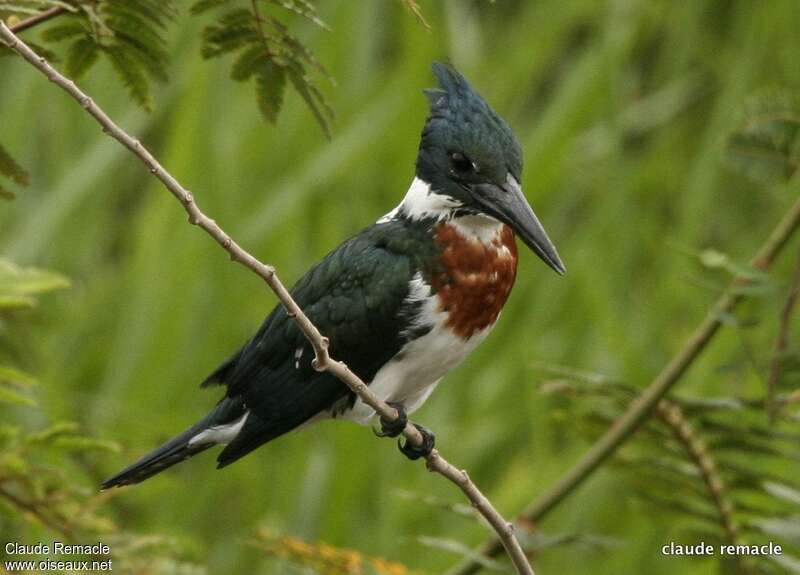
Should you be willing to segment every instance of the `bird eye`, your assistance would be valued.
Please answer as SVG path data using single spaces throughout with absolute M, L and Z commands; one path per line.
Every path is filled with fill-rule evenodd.
M 465 155 L 459 152 L 452 152 L 450 156 L 452 166 L 455 171 L 461 173 L 467 173 L 471 172 L 475 170 L 475 166 L 473 162 L 468 159 Z

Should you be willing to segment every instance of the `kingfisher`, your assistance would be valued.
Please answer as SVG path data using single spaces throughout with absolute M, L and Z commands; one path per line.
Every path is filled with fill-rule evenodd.
M 566 270 L 552 242 L 527 201 L 521 188 L 522 148 L 509 126 L 452 66 L 435 62 L 432 67 L 440 87 L 424 91 L 431 107 L 421 135 L 414 178 L 401 204 L 329 253 L 297 282 L 290 294 L 328 340 L 331 356 L 346 363 L 377 395 L 398 411 L 397 421 L 380 420 L 380 435 L 398 437 L 411 414 L 425 402 L 444 375 L 461 363 L 492 330 L 515 282 L 518 256 L 516 236 L 559 275 Z M 318 420 L 337 418 L 369 425 L 377 414 L 333 375 L 313 368 L 314 349 L 280 304 L 273 309 L 254 336 L 204 380 L 200 386 L 224 386 L 225 394 L 212 410 L 197 423 L 104 482 L 102 489 L 138 483 L 211 447 L 225 445 L 217 458 L 218 468 L 224 468 L 265 443 Z M 412 460 L 428 455 L 436 444 L 432 431 L 414 423 L 424 440 L 420 446 L 399 442 L 400 450 Z

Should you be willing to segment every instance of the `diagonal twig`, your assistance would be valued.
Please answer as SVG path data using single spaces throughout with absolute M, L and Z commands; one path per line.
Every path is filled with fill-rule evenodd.
M 225 232 L 216 222 L 201 211 L 192 194 L 175 179 L 140 142 L 125 132 L 87 95 L 70 79 L 62 75 L 14 34 L 4 23 L 0 20 L 0 38 L 35 68 L 79 103 L 102 127 L 104 132 L 132 152 L 183 206 L 189 217 L 189 222 L 203 229 L 229 254 L 232 260 L 243 265 L 258 275 L 267 283 L 313 347 L 315 352 L 314 369 L 331 373 L 343 382 L 380 416 L 389 421 L 396 421 L 399 413 L 373 393 L 365 383 L 343 363 L 329 356 L 328 341 L 303 312 L 278 277 L 274 268 L 263 263 L 246 251 Z M 466 471 L 457 469 L 434 449 L 425 459 L 428 470 L 440 474 L 458 486 L 477 510 L 488 522 L 497 534 L 519 574 L 533 575 L 533 571 L 514 533 L 513 525 L 504 519 L 469 477 Z M 402 433 L 413 445 L 421 446 L 423 442 L 421 433 L 409 422 Z
M 792 316 L 800 293 L 800 252 L 798 256 L 791 285 L 781 313 L 781 318 L 767 382 L 767 410 L 770 421 L 774 423 L 779 414 L 779 405 L 776 399 L 777 390 L 783 367 L 783 363 L 788 344 Z
M 67 12 L 67 8 L 57 6 L 56 7 L 50 8 L 23 20 L 9 27 L 14 34 L 22 32 L 39 24 L 47 21 L 62 14 Z
M 520 513 L 520 519 L 536 523 L 567 497 L 588 478 L 629 438 L 646 422 L 651 412 L 662 398 L 673 388 L 705 349 L 722 325 L 723 318 L 731 313 L 745 296 L 741 287 L 750 281 L 744 276 L 736 276 L 680 350 L 632 403 L 628 408 L 578 461 L 557 481 Z M 761 270 L 766 270 L 785 247 L 791 237 L 800 227 L 800 197 L 784 215 L 751 261 L 751 265 Z M 451 569 L 447 575 L 472 575 L 481 570 L 481 566 L 474 561 L 466 559 Z M 503 549 L 498 539 L 491 539 L 481 546 L 477 552 L 491 557 L 499 554 Z

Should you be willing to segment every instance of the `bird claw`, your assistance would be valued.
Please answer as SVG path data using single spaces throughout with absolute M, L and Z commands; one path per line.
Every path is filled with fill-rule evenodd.
M 380 419 L 381 429 L 380 431 L 374 430 L 375 435 L 379 437 L 397 437 L 402 434 L 408 422 L 407 414 L 405 409 L 401 404 L 388 402 L 387 404 L 396 410 L 398 414 L 397 419 L 390 421 L 381 417 Z
M 398 441 L 398 449 L 408 458 L 413 461 L 423 457 L 427 457 L 433 451 L 435 444 L 435 437 L 434 433 L 425 427 L 415 423 L 411 423 L 418 431 L 422 435 L 423 441 L 422 445 L 417 446 L 410 444 L 408 440 L 404 442 Z

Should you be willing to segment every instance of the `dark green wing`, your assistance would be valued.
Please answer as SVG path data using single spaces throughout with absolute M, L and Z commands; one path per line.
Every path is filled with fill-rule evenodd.
M 311 320 L 330 341 L 331 356 L 344 362 L 365 381 L 370 382 L 377 371 L 399 351 L 405 342 L 401 332 L 415 314 L 414 306 L 406 301 L 411 280 L 422 264 L 429 236 L 425 228 L 411 228 L 407 222 L 394 221 L 372 226 L 344 243 L 308 272 L 292 290 L 292 295 Z M 277 306 L 268 317 L 256 335 L 208 379 L 227 385 L 229 397 L 242 397 L 250 414 L 242 431 L 219 456 L 220 467 L 228 464 L 260 445 L 296 427 L 348 395 L 346 386 L 328 374 L 316 372 L 312 366 L 313 350 L 295 323 L 288 317 L 282 306 Z

